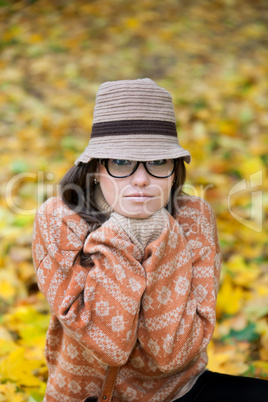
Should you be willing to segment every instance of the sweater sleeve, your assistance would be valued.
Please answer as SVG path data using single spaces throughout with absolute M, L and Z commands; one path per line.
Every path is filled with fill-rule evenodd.
M 143 296 L 138 337 L 140 344 L 161 371 L 166 372 L 171 372 L 179 369 L 183 370 L 196 357 L 205 350 L 212 336 L 216 320 L 215 313 L 216 299 L 218 291 L 221 261 L 215 216 L 209 204 L 199 199 L 198 203 L 202 206 L 202 212 L 194 205 L 189 206 L 178 215 L 175 220 L 171 215 L 159 239 L 147 246 L 143 265 L 146 273 L 147 283 L 146 290 Z M 187 234 L 183 231 L 183 227 L 187 222 L 188 228 Z
M 76 227 L 76 233 L 71 228 L 60 216 L 59 209 L 41 207 L 35 217 L 32 247 L 34 263 L 39 287 L 49 303 L 52 313 L 57 317 L 67 334 L 85 347 L 98 359 L 105 364 L 115 366 L 123 365 L 128 359 L 137 339 L 137 328 L 141 297 L 145 288 L 145 280 L 144 269 L 139 262 L 140 252 L 131 242 L 122 229 L 108 220 L 98 229 L 91 233 L 84 242 L 77 237 L 77 221 L 73 222 Z M 94 267 L 84 267 L 74 260 L 77 254 L 83 246 L 86 253 L 90 254 L 94 263 Z

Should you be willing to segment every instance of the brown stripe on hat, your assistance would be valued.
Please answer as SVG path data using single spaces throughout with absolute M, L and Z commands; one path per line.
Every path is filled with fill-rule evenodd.
M 153 134 L 160 135 L 177 137 L 176 127 L 175 123 L 171 122 L 154 120 L 125 120 L 121 121 L 112 121 L 100 123 L 93 124 L 91 138 L 101 137 L 106 136 L 115 135 L 115 136 L 119 135 L 148 134 Z
M 75 164 L 86 163 L 94 158 L 117 158 L 144 161 L 149 160 L 182 158 L 190 164 L 191 154 L 180 146 L 177 136 L 175 115 L 171 95 L 166 89 L 159 87 L 152 79 L 144 78 L 146 79 L 111 81 L 101 84 L 97 93 L 93 117 L 93 122 L 91 138 L 84 152 L 76 159 Z

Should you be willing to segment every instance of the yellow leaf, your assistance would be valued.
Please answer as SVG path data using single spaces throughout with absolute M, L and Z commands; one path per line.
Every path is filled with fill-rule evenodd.
M 32 43 L 38 43 L 42 41 L 43 39 L 41 35 L 39 34 L 32 34 L 29 39 L 29 42 Z
M 244 360 L 246 360 L 249 348 L 248 344 L 242 343 L 235 345 L 225 345 L 217 347 L 211 341 L 207 349 L 208 353 L 208 368 L 213 371 L 221 373 L 224 373 L 236 375 L 243 374 L 248 368 L 248 364 L 246 364 Z
M 259 296 L 263 297 L 264 300 L 263 300 L 264 304 L 265 302 L 267 303 L 263 305 L 267 305 L 268 297 L 267 299 L 268 293 L 268 274 L 264 274 L 256 280 L 252 287 L 253 287 Z M 267 300 L 265 300 L 266 298 Z
M 231 315 L 237 313 L 241 309 L 244 298 L 244 294 L 243 290 L 239 287 L 234 287 L 231 280 L 230 276 L 227 274 L 221 286 L 217 300 L 216 311 L 218 318 L 224 313 Z
M 236 123 L 229 121 L 222 121 L 219 125 L 220 132 L 226 135 L 231 136 L 236 136 L 237 134 L 237 128 Z
M 235 350 L 234 346 L 223 346 L 216 348 L 213 342 L 210 342 L 210 343 L 207 349 L 208 355 L 208 368 L 213 371 L 222 373 L 227 372 L 223 369 L 223 365 L 230 360 L 230 358 L 234 355 L 235 351 Z
M 256 325 L 256 331 L 260 334 L 266 336 L 268 339 L 268 324 L 266 318 L 261 318 L 263 319 L 259 319 Z M 268 348 L 268 343 L 267 346 Z
M 265 171 L 265 167 L 263 163 L 262 162 L 261 158 L 251 156 L 251 157 L 246 159 L 242 162 L 238 168 L 239 172 L 243 175 L 241 176 L 248 178 L 250 174 L 252 174 L 261 170 L 263 170 L 264 173 Z
M 35 328 L 35 332 L 39 334 L 43 333 L 47 328 L 49 320 L 49 316 L 40 313 L 31 306 L 22 306 L 24 305 L 18 307 L 9 313 L 4 316 L 4 323 L 10 328 L 15 331 L 22 331 L 20 332 L 26 331 L 27 333 L 29 327 Z
M 5 355 L 17 349 L 18 349 L 18 347 L 12 340 L 8 340 L 0 339 L 0 357 Z
M 249 367 L 248 364 L 247 364 L 242 361 L 237 361 L 233 362 L 228 362 L 224 364 L 223 368 L 225 372 L 231 375 L 241 375 L 247 371 Z
M 244 259 L 241 255 L 235 254 L 229 260 L 226 265 L 230 271 L 230 273 L 233 273 L 234 275 L 232 279 L 234 283 L 240 286 L 249 287 L 250 287 L 255 279 L 260 275 L 260 271 L 258 267 L 253 265 L 249 266 L 245 263 Z
M 259 296 L 268 296 L 268 288 L 265 286 L 264 286 L 258 285 L 260 286 L 256 286 L 256 289 Z
M 8 330 L 4 327 L 5 326 L 0 325 L 0 339 L 3 340 L 8 341 L 12 341 L 12 337 Z
M 13 286 L 6 280 L 1 280 L 0 285 L 0 294 L 2 299 L 7 300 L 14 297 L 16 293 L 14 286 Z
M 0 360 L 0 377 L 1 381 L 4 380 L 8 380 L 13 381 L 19 385 L 30 386 L 37 386 L 40 384 L 40 380 L 31 373 L 36 369 L 42 364 L 38 361 L 29 360 L 25 358 L 25 351 L 23 348 L 19 348 L 12 352 L 7 356 Z
M 21 393 L 16 391 L 16 385 L 9 382 L 5 383 L 7 384 L 0 384 L 0 402 L 22 402 L 26 401 L 26 397 Z
M 136 18 L 128 18 L 126 21 L 126 27 L 130 29 L 134 29 L 135 30 L 139 28 L 140 26 L 139 20 Z
M 264 348 L 260 348 L 259 352 L 261 360 L 264 361 L 268 362 L 268 349 Z
M 15 269 L 13 265 L 7 265 L 7 269 L 1 270 L 0 273 L 0 300 L 2 299 L 7 301 L 19 295 L 24 295 L 25 293 L 25 285 L 21 282 L 17 276 L 16 270 Z
M 253 367 L 254 366 L 256 374 L 254 375 L 259 378 L 263 378 L 267 380 L 268 372 L 268 363 L 267 361 L 263 361 L 260 360 L 252 362 Z
M 267 361 L 268 363 L 268 331 L 261 336 L 261 347 L 259 351 L 261 360 Z
M 266 370 L 268 374 L 268 362 L 258 361 L 254 361 L 253 363 L 254 367 Z
M 26 282 L 30 280 L 35 274 L 34 268 L 32 263 L 26 262 L 28 261 L 24 261 L 19 264 L 18 265 L 18 271 L 21 279 Z

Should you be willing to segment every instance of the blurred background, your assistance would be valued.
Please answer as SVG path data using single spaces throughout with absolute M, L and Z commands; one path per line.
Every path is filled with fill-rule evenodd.
M 49 321 L 49 311 L 47 303 L 37 287 L 31 252 L 32 231 L 35 212 L 46 199 L 58 194 L 58 183 L 84 149 L 89 141 L 96 90 L 103 81 L 149 77 L 171 92 L 174 101 L 180 144 L 191 152 L 194 161 L 189 165 L 185 191 L 206 199 L 215 210 L 224 262 L 217 308 L 217 324 L 212 342 L 209 347 L 209 369 L 220 372 L 268 379 L 268 229 L 267 225 L 268 197 L 267 158 L 268 150 L 268 4 L 266 0 L 163 0 L 112 1 L 60 0 L 55 2 L 46 0 L 16 1 L 0 0 L 0 151 L 1 155 L 0 200 L 1 247 L 0 252 L 0 402 L 41 402 L 46 388 L 47 370 L 44 357 L 45 336 Z

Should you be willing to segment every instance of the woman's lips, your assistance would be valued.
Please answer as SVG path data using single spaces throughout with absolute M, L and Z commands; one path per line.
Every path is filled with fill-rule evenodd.
M 153 196 L 145 193 L 135 193 L 125 196 L 125 198 L 130 199 L 132 201 L 143 202 L 148 200 L 152 198 L 153 198 Z
M 151 197 L 153 196 L 146 193 L 133 193 L 125 196 L 126 197 Z

